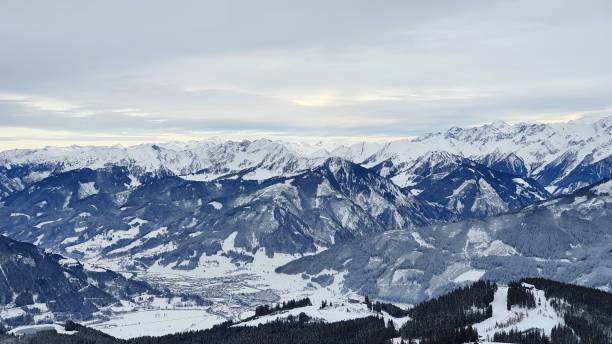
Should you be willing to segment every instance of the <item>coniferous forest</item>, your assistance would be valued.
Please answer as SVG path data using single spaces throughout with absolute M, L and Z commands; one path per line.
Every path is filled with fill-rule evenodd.
M 551 334 L 554 343 L 572 343 L 579 338 L 581 343 L 606 344 L 612 343 L 612 294 L 596 289 L 540 278 L 526 278 L 521 281 L 531 284 L 537 288 L 544 291 L 547 299 L 552 299 L 551 303 L 554 308 L 563 315 L 565 326 L 557 329 L 556 333 Z
M 298 308 L 302 307 L 311 306 L 312 304 L 309 298 L 306 298 L 298 300 L 291 300 L 287 302 L 283 302 L 282 304 L 278 304 L 274 307 L 267 305 L 263 305 L 256 307 L 255 312 L 255 317 L 263 316 L 271 314 L 276 312 Z
M 437 298 L 417 305 L 409 311 L 410 319 L 399 331 L 404 339 L 422 338 L 422 343 L 455 343 L 452 338 L 461 335 L 461 340 L 472 341 L 477 340 L 477 335 L 469 326 L 491 317 L 492 311 L 490 304 L 493 300 L 497 287 L 495 283 L 483 281 L 479 281 L 469 286 L 458 289 L 450 293 Z M 458 333 L 466 328 L 467 327 L 469 331 Z
M 512 306 L 516 305 L 525 308 L 535 308 L 536 304 L 535 298 L 531 290 L 523 285 L 519 282 L 512 282 L 507 286 L 509 287 L 508 291 L 507 302 L 507 309 L 510 310 Z

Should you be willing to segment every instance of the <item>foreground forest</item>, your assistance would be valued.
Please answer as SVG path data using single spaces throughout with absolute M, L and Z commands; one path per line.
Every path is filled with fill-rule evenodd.
M 164 344 L 187 343 L 234 344 L 277 344 L 286 343 L 309 344 L 373 344 L 394 343 L 457 344 L 490 340 L 495 342 L 529 344 L 608 344 L 612 342 L 612 294 L 600 290 L 539 278 L 527 278 L 503 286 L 487 281 L 479 281 L 436 298 L 419 304 L 408 310 L 387 303 L 373 302 L 366 297 L 364 301 L 366 307 L 379 315 L 330 323 L 315 319 L 303 312 L 270 321 L 255 327 L 229 321 L 207 330 L 179 333 L 158 337 L 141 337 L 128 340 L 117 339 L 96 330 L 68 321 L 64 327 L 66 331 L 77 331 L 70 335 L 59 334 L 54 331 L 45 331 L 23 336 L 0 335 L 0 344 L 53 344 L 57 343 L 76 344 Z M 257 308 L 257 314 L 253 318 L 308 306 L 312 303 L 308 298 L 271 306 L 266 304 Z M 547 331 L 530 322 L 529 314 L 542 313 L 542 309 L 555 314 L 560 321 Z M 499 317 L 499 295 L 503 295 L 501 310 L 511 310 L 518 316 L 505 321 L 494 322 L 494 330 L 486 335 L 478 332 L 484 322 Z M 396 329 L 392 321 L 386 320 L 383 315 L 392 313 L 406 320 L 401 328 Z M 529 328 L 521 330 L 521 321 L 528 323 Z

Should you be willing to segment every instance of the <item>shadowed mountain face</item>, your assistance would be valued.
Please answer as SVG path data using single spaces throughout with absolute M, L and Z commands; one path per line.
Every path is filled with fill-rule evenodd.
M 236 231 L 234 245 L 250 252 L 263 247 L 268 254 L 314 252 L 317 246 L 329 247 L 334 243 L 388 230 L 412 228 L 442 221 L 485 216 L 518 209 L 548 197 L 548 193 L 529 178 L 522 178 L 496 171 L 467 159 L 442 153 L 431 153 L 414 165 L 413 172 L 419 175 L 414 186 L 425 189 L 413 196 L 414 189 L 401 189 L 390 180 L 369 169 L 340 158 L 329 158 L 319 166 L 285 177 L 274 177 L 263 180 L 244 179 L 254 170 L 249 169 L 211 181 L 194 181 L 170 175 L 145 175 L 138 179 L 127 168 L 115 166 L 97 170 L 81 169 L 51 175 L 5 198 L 0 214 L 4 220 L 0 223 L 4 232 L 14 238 L 39 244 L 78 258 L 91 259 L 96 257 L 121 258 L 130 266 L 149 266 L 158 261 L 163 265 L 171 264 L 177 269 L 193 269 L 202 257 L 220 251 L 222 242 Z
M 330 158 L 320 166 L 289 177 L 277 177 L 261 181 L 247 180 L 235 175 L 209 182 L 190 181 L 171 176 L 150 178 L 141 184 L 133 179 L 127 169 L 119 167 L 97 170 L 81 169 L 54 175 L 6 198 L 0 212 L 6 219 L 2 226 L 5 232 L 15 238 L 38 243 L 78 257 L 90 258 L 100 254 L 110 257 L 130 254 L 138 262 L 148 265 L 161 258 L 163 263 L 180 262 L 185 269 L 196 264 L 202 254 L 211 254 L 219 251 L 221 242 L 233 232 L 237 232 L 235 244 L 248 250 L 263 248 L 271 255 L 275 252 L 298 253 L 314 251 L 317 245 L 328 246 L 336 242 L 375 232 L 411 227 L 431 223 L 439 215 L 436 210 L 403 191 L 390 181 L 365 168 L 342 159 Z
M 466 281 L 480 278 L 505 281 L 526 276 L 541 276 L 610 290 L 612 278 L 612 182 L 606 181 L 565 196 L 558 197 L 515 213 L 448 224 L 434 224 L 410 230 L 391 231 L 366 237 L 334 247 L 316 255 L 296 260 L 276 270 L 282 273 L 315 275 L 332 270 L 346 273 L 345 286 L 369 295 L 409 302 L 417 302 L 440 294 Z
M 0 271 L 2 275 L 0 279 L 0 305 L 12 307 L 22 307 L 26 310 L 36 308 L 44 312 L 48 310 L 61 318 L 62 314 L 67 318 L 77 318 L 86 319 L 90 317 L 93 312 L 119 301 L 143 294 L 155 295 L 160 293 L 143 282 L 127 279 L 120 275 L 109 270 L 88 268 L 73 259 L 66 259 L 58 255 L 47 253 L 31 244 L 12 240 L 4 236 L 0 236 Z M 32 316 L 28 312 L 24 311 L 23 317 Z M 14 319 L 27 323 L 27 319 Z
M 520 209 L 524 207 L 546 199 L 551 195 L 533 179 L 502 172 L 462 157 L 444 152 L 430 152 L 421 157 L 408 169 L 413 177 L 411 185 L 404 190 L 418 195 L 419 200 L 438 205 L 447 212 L 450 218 L 455 219 L 482 217 Z

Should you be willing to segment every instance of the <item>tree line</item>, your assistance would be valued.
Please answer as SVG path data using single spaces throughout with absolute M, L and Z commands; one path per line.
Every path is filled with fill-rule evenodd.
M 312 305 L 311 301 L 307 296 L 307 298 L 296 300 L 292 299 L 286 302 L 280 303 L 275 306 L 265 305 L 261 305 L 256 307 L 255 312 L 255 316 L 258 317 L 268 315 L 276 312 L 298 308 L 304 307 Z

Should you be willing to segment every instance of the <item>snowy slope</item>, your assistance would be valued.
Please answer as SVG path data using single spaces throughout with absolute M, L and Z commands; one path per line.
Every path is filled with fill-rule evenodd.
M 592 165 L 612 155 L 612 117 L 607 117 L 592 123 L 582 120 L 565 123 L 543 124 L 533 124 L 521 123 L 514 125 L 499 122 L 471 128 L 452 128 L 446 132 L 429 134 L 412 139 L 390 142 L 366 160 L 366 166 L 375 166 L 383 163 L 397 171 L 389 176 L 401 187 L 410 186 L 413 176 L 408 169 L 418 158 L 433 150 L 442 151 L 481 162 L 505 172 L 523 173 L 527 176 L 542 180 L 543 186 L 551 186 L 552 191 L 556 190 L 556 185 L 581 166 Z M 607 164 L 604 168 L 606 175 L 611 175 Z M 574 187 L 565 191 L 571 191 Z
M 536 307 L 531 309 L 516 306 L 512 306 L 511 310 L 507 310 L 507 304 L 508 286 L 499 286 L 495 294 L 493 302 L 491 303 L 493 316 L 473 326 L 478 332 L 481 339 L 492 340 L 494 332 L 514 330 L 525 331 L 532 329 L 537 329 L 541 330 L 548 336 L 550 336 L 552 328 L 560 324 L 564 324 L 563 316 L 556 311 L 553 307 L 550 300 L 547 299 L 543 290 L 538 290 L 532 285 L 524 283 L 523 285 L 531 289 L 536 301 Z
M 202 255 L 211 255 L 222 249 L 221 242 L 234 233 L 236 245 L 249 251 L 264 248 L 268 254 L 314 252 L 319 247 L 328 247 L 338 241 L 343 241 L 369 233 L 418 226 L 437 220 L 429 207 L 388 180 L 361 166 L 339 158 L 329 158 L 320 166 L 289 177 L 276 177 L 261 182 L 236 178 L 222 178 L 210 182 L 188 181 L 176 176 L 152 180 L 135 187 L 131 186 L 130 172 L 125 167 L 99 170 L 80 169 L 54 175 L 6 198 L 0 210 L 0 228 L 13 238 L 33 242 L 80 259 L 129 257 L 132 266 L 150 266 L 158 260 L 165 265 L 171 264 L 177 269 L 194 269 Z M 250 253 L 232 257 L 239 261 L 253 259 Z

